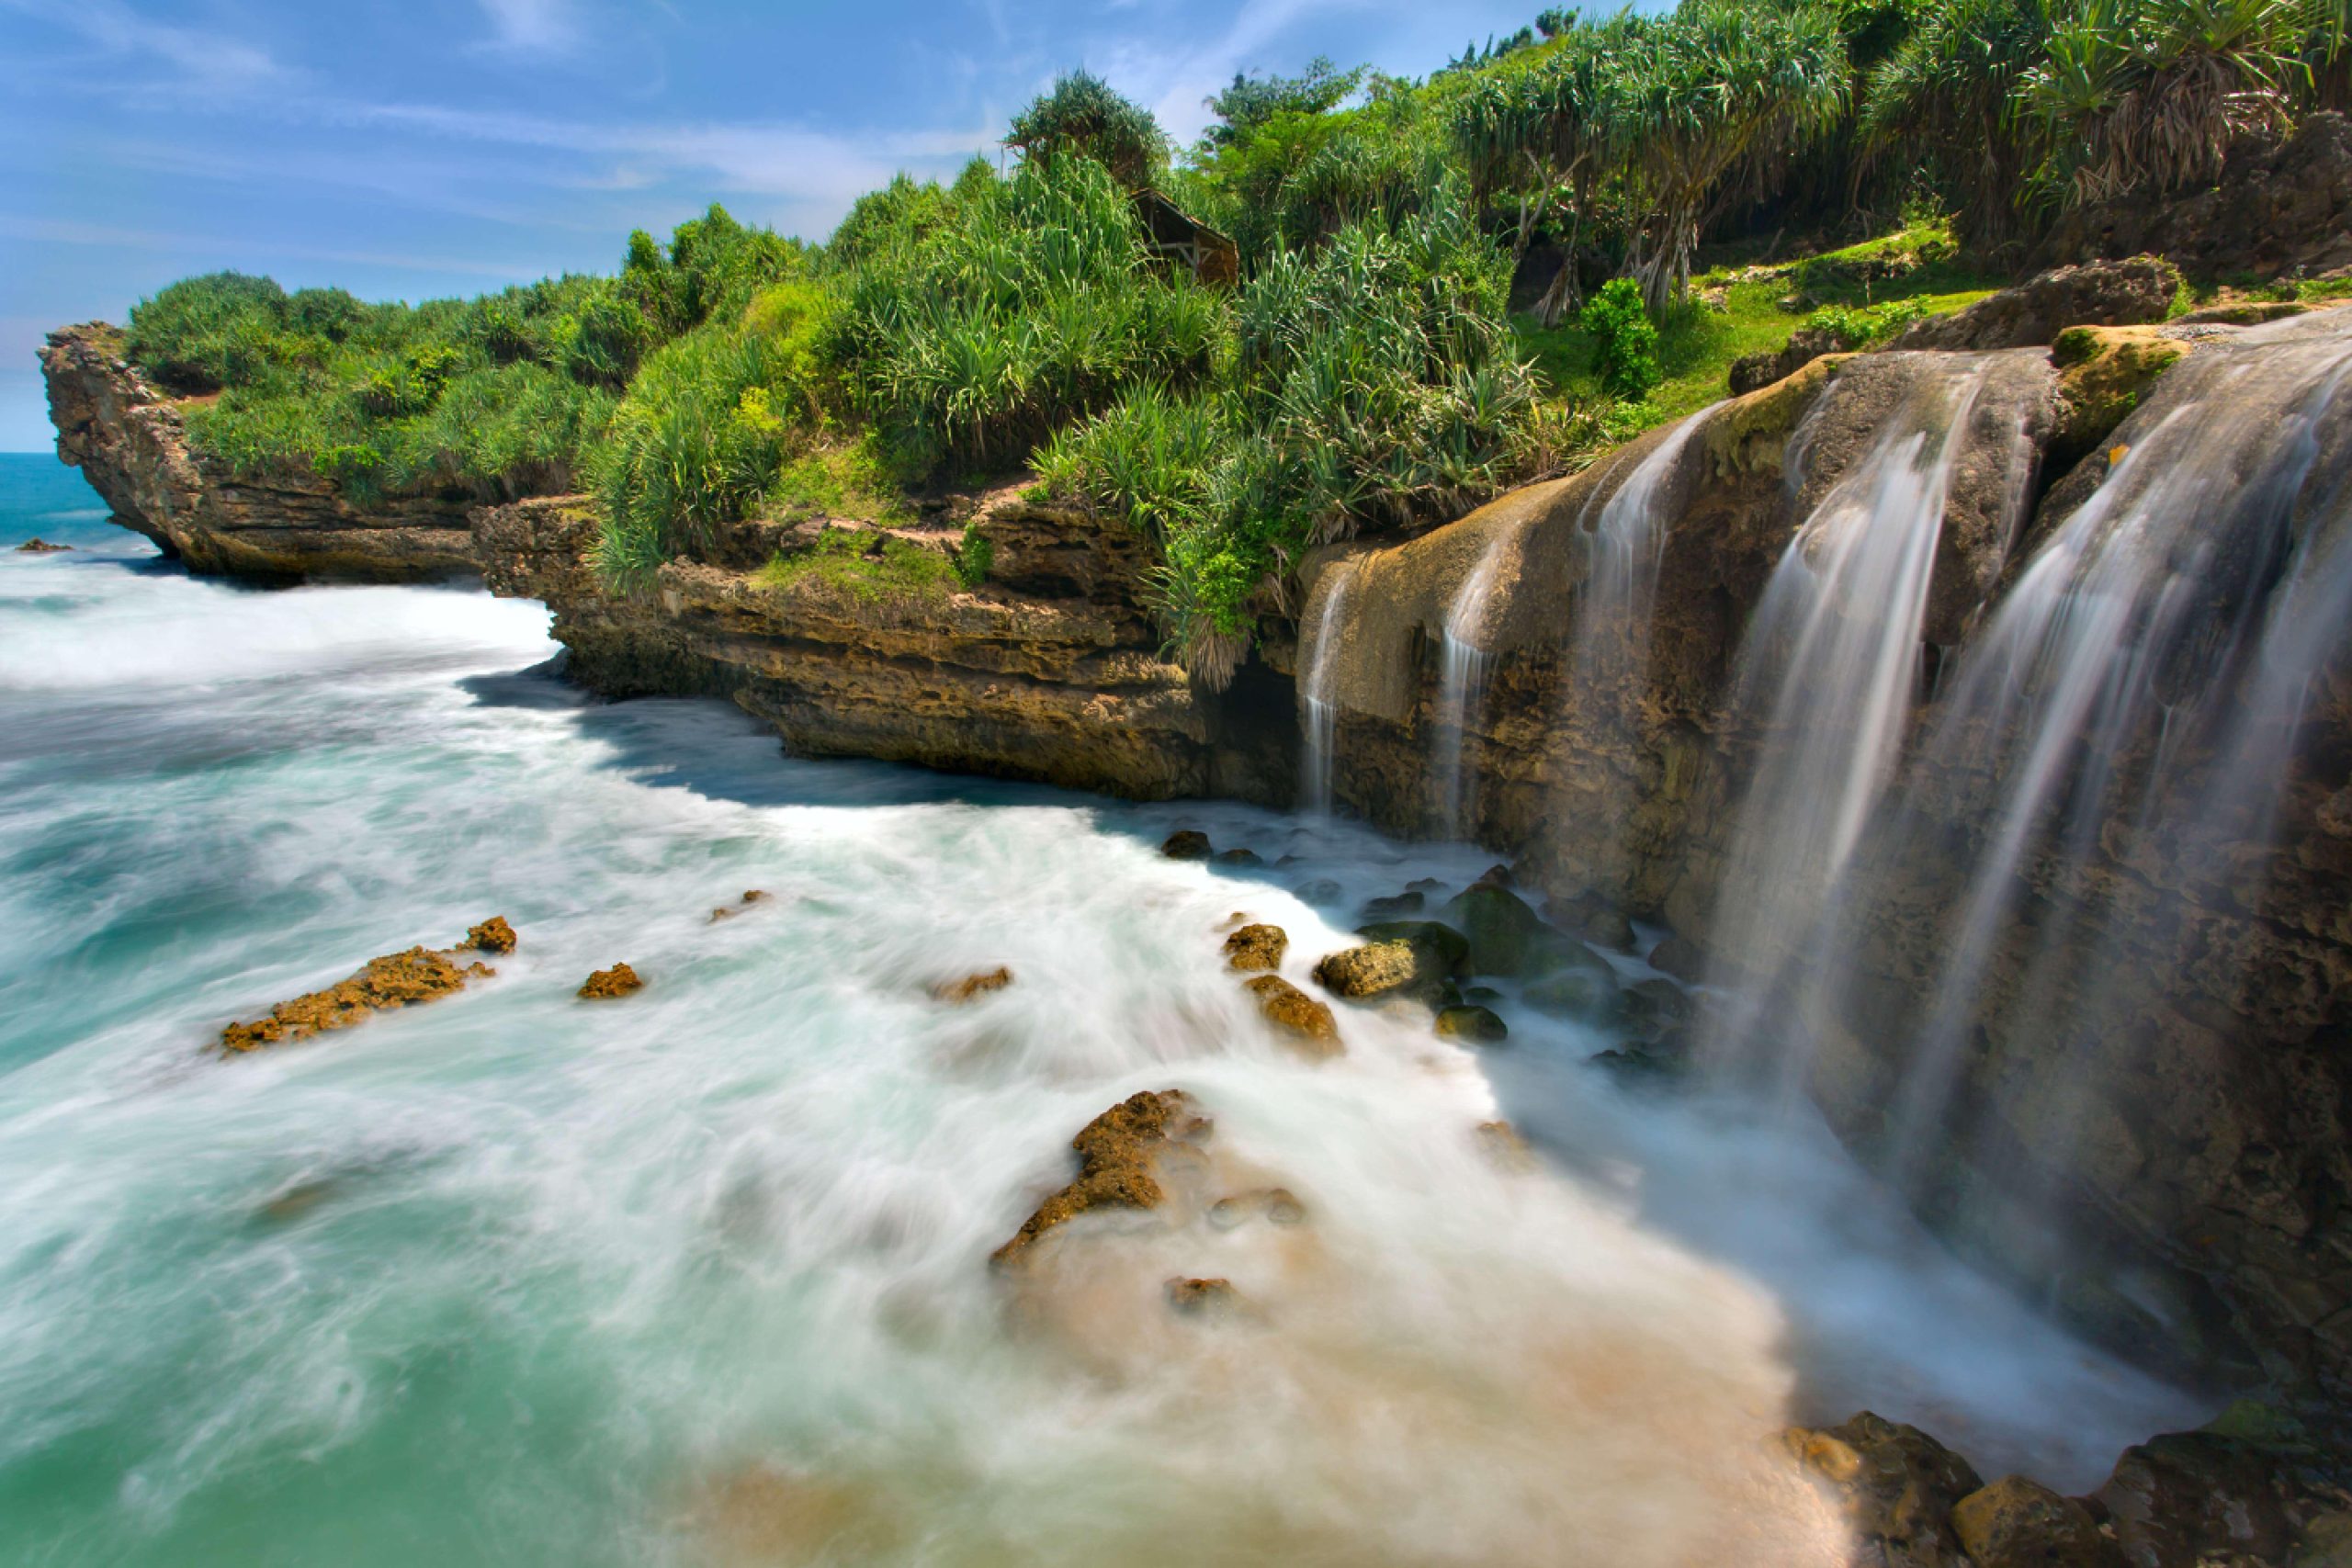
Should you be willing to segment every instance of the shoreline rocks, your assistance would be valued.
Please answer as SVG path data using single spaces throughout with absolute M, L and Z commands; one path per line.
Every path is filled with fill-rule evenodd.
M 372 958 L 360 970 L 336 984 L 277 1004 L 266 1016 L 250 1022 L 232 1022 L 221 1031 L 220 1046 L 226 1054 L 243 1055 L 266 1046 L 298 1042 L 352 1026 L 379 1012 L 431 1001 L 464 989 L 470 978 L 492 976 L 496 972 L 482 963 L 460 964 L 456 955 L 467 948 L 435 950 L 420 946 Z
M 1020 1262 L 1038 1239 L 1083 1213 L 1107 1208 L 1148 1210 L 1159 1206 L 1166 1194 L 1152 1168 L 1162 1150 L 1179 1142 L 1198 1142 L 1208 1136 L 1210 1125 L 1190 1096 L 1179 1089 L 1140 1092 L 1097 1116 L 1073 1137 L 1070 1145 L 1080 1160 L 1079 1176 L 1041 1202 L 1015 1234 L 991 1254 L 990 1264 L 1001 1269 Z

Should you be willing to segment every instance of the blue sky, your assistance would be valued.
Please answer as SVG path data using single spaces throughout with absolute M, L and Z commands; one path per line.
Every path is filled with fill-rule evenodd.
M 179 276 L 227 267 L 271 274 L 290 287 L 336 283 L 371 299 L 468 294 L 564 270 L 614 270 L 630 228 L 667 229 L 716 199 L 742 218 L 820 239 L 856 197 L 900 169 L 942 175 L 995 142 L 1012 114 L 1062 70 L 1085 65 L 1152 108 L 1180 139 L 1198 133 L 1204 98 L 1239 70 L 1294 71 L 1315 54 L 1421 75 L 1473 39 L 1515 28 L 1540 8 L 1532 0 L 1354 0 L 869 1 L 839 5 L 761 5 L 698 0 L 0 0 L 0 450 L 37 450 L 51 442 L 34 353 L 46 329 L 95 317 L 120 321 L 131 302 Z

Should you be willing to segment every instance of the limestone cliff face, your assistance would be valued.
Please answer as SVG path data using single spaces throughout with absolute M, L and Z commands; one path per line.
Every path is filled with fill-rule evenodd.
M 124 359 L 120 333 L 102 322 L 52 332 L 40 354 L 61 459 L 81 468 L 122 525 L 141 533 L 196 570 L 265 581 L 334 581 L 391 582 L 428 581 L 473 571 L 466 498 L 408 497 L 361 509 L 344 499 L 328 480 L 313 477 L 258 483 L 243 482 L 191 452 L 183 425 L 184 404 L 163 394 Z
M 611 695 L 692 692 L 724 696 L 771 723 L 797 755 L 866 757 L 1150 798 L 1224 794 L 1276 805 L 1288 803 L 1294 728 L 1285 689 L 1269 702 L 1253 681 L 1218 697 L 1194 692 L 1179 667 L 1159 657 L 1159 636 L 1139 606 L 1147 554 L 1131 530 L 1082 514 L 1035 506 L 1009 492 L 988 499 L 970 526 L 992 554 L 989 581 L 969 591 L 935 581 L 900 586 L 808 572 L 775 584 L 749 567 L 780 544 L 787 558 L 814 540 L 754 524 L 739 530 L 720 563 L 672 561 L 641 597 L 608 595 L 583 563 L 594 519 L 578 500 L 553 499 L 482 511 L 475 523 L 480 557 L 492 591 L 548 603 L 577 680 Z

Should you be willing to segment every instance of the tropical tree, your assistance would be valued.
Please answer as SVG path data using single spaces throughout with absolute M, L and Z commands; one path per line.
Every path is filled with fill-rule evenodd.
M 2041 129 L 2019 117 L 2014 101 L 2019 84 L 2041 61 L 2052 24 L 2046 0 L 1948 0 L 1923 12 L 1908 37 L 1870 73 L 1860 119 L 1867 156 L 1877 161 L 1894 157 L 1928 165 L 1940 177 L 1962 237 L 1984 247 L 2012 238 L 2018 229 L 2018 196 L 2046 150 Z
M 1168 162 L 1169 141 L 1152 116 L 1094 75 L 1081 71 L 1058 77 L 1052 89 L 1015 117 L 1004 143 L 1033 162 L 1048 163 L 1063 152 L 1078 152 L 1102 164 L 1131 191 L 1150 186 Z

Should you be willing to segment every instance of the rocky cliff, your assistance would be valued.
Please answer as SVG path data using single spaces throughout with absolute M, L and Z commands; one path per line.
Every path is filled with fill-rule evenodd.
M 704 560 L 671 562 L 643 594 L 608 594 L 584 564 L 594 520 L 576 498 L 475 510 L 463 527 L 426 506 L 362 514 L 324 491 L 239 488 L 190 458 L 174 406 L 127 367 L 106 328 L 61 332 L 45 355 L 63 457 L 83 466 L 122 520 L 200 570 L 260 577 L 393 579 L 479 569 L 495 591 L 547 602 L 577 678 L 608 695 L 685 692 L 730 697 L 805 754 L 867 756 L 1150 797 L 1221 795 L 1286 806 L 1298 781 L 1300 695 L 1330 716 L 1328 793 L 1341 808 L 1408 835 L 1462 830 L 1521 859 L 1521 876 L 1562 899 L 1597 894 L 1701 945 L 1713 976 L 1771 999 L 1755 1032 L 1803 1033 L 1802 1076 L 1836 1126 L 1979 1258 L 2044 1290 L 2076 1319 L 2176 1370 L 2309 1381 L 2352 1394 L 2352 1168 L 2346 1168 L 2352 872 L 2352 698 L 2324 606 L 2300 612 L 2327 635 L 2290 714 L 2265 714 L 2280 787 L 2261 810 L 2215 781 L 2233 755 L 2223 732 L 2117 733 L 2111 759 L 2071 746 L 2042 772 L 2085 782 L 2069 836 L 2012 853 L 2002 793 L 2041 765 L 2013 744 L 2031 713 L 1966 709 L 1944 682 L 2020 596 L 2030 562 L 2124 471 L 2131 454 L 2261 384 L 2279 345 L 2222 324 L 2052 333 L 2060 346 L 1835 356 L 1425 536 L 1384 548 L 1338 547 L 1310 564 L 1303 626 L 1280 624 L 1226 694 L 1199 692 L 1166 660 L 1142 601 L 1148 555 L 1127 529 L 1001 491 L 926 528 L 745 525 Z M 1832 559 L 1831 513 L 1898 510 L 1930 455 L 1937 478 L 1915 626 L 1889 655 L 1918 680 L 1897 693 L 1898 779 L 1808 905 L 1783 902 L 1810 872 L 1742 852 L 1773 760 L 1815 742 L 1781 722 L 1753 671 L 1792 650 L 1754 645 L 1774 594 Z M 2279 540 L 2213 565 L 2192 535 L 2170 547 L 2213 612 L 2127 681 L 2185 702 L 2196 649 L 2220 659 L 2296 576 Z M 2288 544 L 2335 525 L 2341 491 L 2286 502 Z M 943 570 L 964 524 L 991 558 L 977 588 Z M 1951 1059 L 1931 1118 L 1911 1114 L 1928 1040 Z M 1871 594 L 1815 581 L 1829 627 L 1870 613 Z M 2318 445 L 2346 440 L 2339 404 L 2323 410 Z M 2262 480 L 2218 460 L 2201 466 L 2245 490 Z M 2201 381 L 2171 373 L 2184 356 L 2221 367 Z M 2154 783 L 2118 797 L 2110 773 Z
M 320 581 L 405 582 L 465 574 L 473 570 L 468 497 L 397 497 L 364 509 L 348 502 L 327 479 L 311 476 L 249 483 L 195 454 L 186 439 L 182 418 L 191 402 L 164 396 L 124 358 L 120 333 L 106 323 L 91 323 L 51 333 L 40 354 L 61 459 L 80 468 L 113 511 L 114 521 L 141 533 L 196 570 L 273 582 Z

